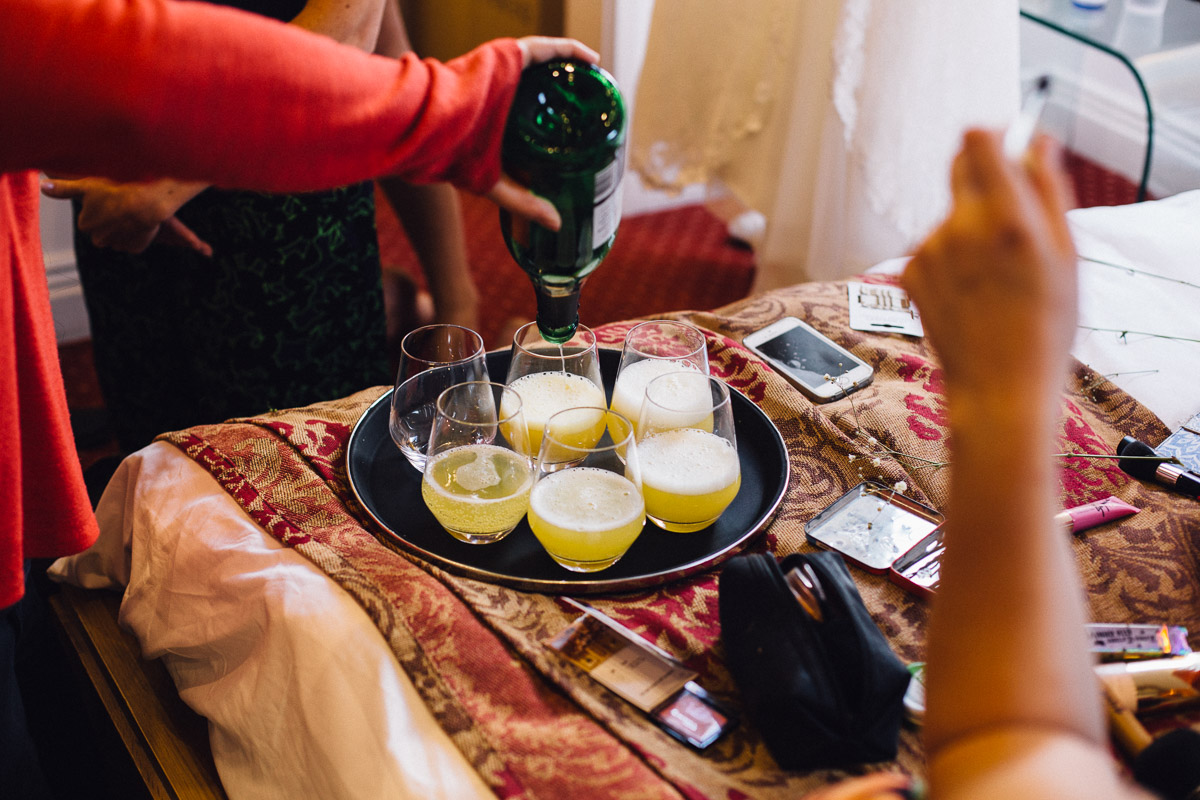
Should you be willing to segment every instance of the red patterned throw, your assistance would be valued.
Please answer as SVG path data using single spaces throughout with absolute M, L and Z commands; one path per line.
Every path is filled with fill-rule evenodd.
M 688 749 L 541 644 L 578 614 L 561 600 L 464 578 L 408 556 L 383 543 L 348 488 L 344 448 L 355 421 L 385 389 L 376 388 L 339 400 L 164 436 L 205 467 L 266 532 L 310 559 L 365 607 L 443 728 L 500 798 L 794 798 L 836 776 L 832 773 L 797 774 L 778 769 L 754 731 L 745 724 L 701 754 Z M 787 495 L 767 533 L 750 546 L 781 555 L 807 549 L 803 524 L 862 479 L 906 484 L 908 496 L 936 508 L 946 501 L 946 426 L 938 363 L 923 340 L 853 331 L 848 328 L 845 283 L 808 284 L 761 295 L 710 313 L 674 314 L 708 330 L 712 370 L 761 407 L 777 426 L 787 446 L 791 477 Z M 1185 499 L 1131 480 L 1108 461 L 1080 457 L 1063 459 L 1062 502 L 1073 506 L 1112 494 L 1144 510 L 1120 524 L 1095 529 L 1073 540 L 1096 620 L 1114 622 L 1163 619 L 1200 631 L 1197 518 Z M 737 692 L 724 666 L 718 621 L 716 573 L 712 571 L 639 593 L 588 598 L 590 603 L 685 662 L 706 689 L 733 708 L 739 706 Z M 790 313 L 805 320 L 876 367 L 875 382 L 849 397 L 815 407 L 738 344 L 746 333 Z M 1123 434 L 1156 443 L 1168 433 L 1159 420 L 1120 390 L 1079 364 L 1064 398 L 1063 452 L 1111 453 Z M 905 660 L 922 659 L 927 603 L 877 576 L 854 572 L 865 603 L 897 653 Z M 906 729 L 897 766 L 914 774 L 922 771 L 918 734 Z M 631 322 L 598 329 L 602 345 L 618 347 Z

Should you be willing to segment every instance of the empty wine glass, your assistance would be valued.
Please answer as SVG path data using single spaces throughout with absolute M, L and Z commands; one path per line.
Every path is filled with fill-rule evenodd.
M 665 374 L 682 370 L 692 370 L 703 375 L 709 374 L 705 334 L 698 328 L 685 322 L 666 320 L 653 320 L 638 324 L 629 330 L 624 341 L 620 363 L 614 384 L 611 405 L 612 410 L 633 421 L 638 419 L 646 387 L 653 379 Z M 614 430 L 614 436 L 620 438 L 623 432 Z
M 545 427 L 536 467 L 534 486 L 530 493 L 528 518 L 531 530 L 552 559 L 566 569 L 577 572 L 594 572 L 608 568 L 620 559 L 642 532 L 646 518 L 637 448 L 631 434 L 620 440 L 603 439 L 588 446 L 581 446 L 576 437 L 577 431 L 598 426 L 603 430 L 606 418 L 613 416 L 604 406 L 566 409 L 551 416 Z M 630 430 L 629 422 L 625 419 L 624 428 Z
M 655 378 L 647 385 L 637 425 L 637 441 L 647 515 L 656 525 L 668 531 L 685 532 L 700 530 L 714 523 L 738 494 L 741 481 L 730 389 L 722 380 L 692 371 L 674 372 Z
M 467 380 L 486 380 L 486 357 L 483 340 L 480 334 L 466 327 L 452 324 L 431 324 L 410 331 L 401 340 L 399 366 L 395 383 L 398 385 L 416 373 L 432 367 L 465 363 L 476 365 L 483 377 L 472 378 Z
M 507 385 L 520 395 L 530 433 L 531 456 L 536 457 L 542 438 L 542 431 L 550 417 L 558 411 L 578 406 L 602 406 L 606 405 L 595 334 L 588 328 L 580 324 L 571 338 L 560 344 L 545 341 L 535 323 L 527 323 L 514 334 L 512 353 L 507 375 Z M 578 431 L 576 441 L 586 446 L 594 445 L 604 432 L 602 419 L 599 427 Z
M 418 470 L 424 470 L 426 448 L 435 414 L 435 402 L 442 391 L 455 384 L 470 381 L 489 380 L 482 337 L 474 331 L 458 325 L 436 324 L 416 329 L 405 336 L 401 343 L 401 353 L 395 388 L 392 395 L 388 432 L 406 459 Z
M 422 498 L 440 524 L 455 538 L 471 544 L 485 544 L 499 541 L 509 534 L 526 513 L 532 480 L 532 462 L 529 456 L 528 434 L 518 396 L 502 384 L 480 381 L 457 384 L 445 390 L 436 401 L 436 415 L 431 431 L 422 485 Z

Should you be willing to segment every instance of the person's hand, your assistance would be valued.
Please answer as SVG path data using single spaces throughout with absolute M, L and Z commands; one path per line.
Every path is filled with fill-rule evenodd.
M 1000 134 L 975 130 L 967 133 L 951 174 L 953 205 L 947 218 L 918 249 L 901 279 L 921 314 L 922 323 L 943 367 L 951 409 L 962 408 L 982 402 L 995 409 L 1019 397 L 1056 404 L 1064 380 L 1068 353 L 1076 328 L 1076 258 L 1065 214 L 1071 204 L 1071 190 L 1060 167 L 1058 147 L 1047 137 L 1039 137 L 1024 165 L 1011 164 L 1003 155 Z
M 847 779 L 831 784 L 815 792 L 804 795 L 802 800 L 894 800 L 906 796 L 905 792 L 910 787 L 910 778 L 902 774 L 885 772 Z
M 501 174 L 500 178 L 486 196 L 498 205 L 514 214 L 528 219 L 548 229 L 557 231 L 561 226 L 560 214 L 549 201 L 534 194 L 505 174 Z M 523 66 L 559 58 L 579 59 L 593 64 L 598 62 L 599 56 L 595 51 L 575 40 L 562 38 L 534 36 L 518 39 L 517 43 L 523 55 Z
M 99 178 L 66 179 L 48 178 L 42 181 L 41 190 L 45 195 L 55 198 L 81 198 L 81 208 L 77 224 L 79 231 L 89 236 L 95 245 L 129 253 L 141 253 L 154 241 L 193 249 L 205 256 L 212 256 L 212 248 L 173 215 L 179 208 L 205 188 L 204 184 L 163 180 L 150 183 L 122 184 Z
M 594 64 L 599 61 L 599 54 L 585 45 L 573 39 L 539 36 L 530 36 L 516 40 L 523 55 L 523 68 L 533 64 L 560 58 L 581 60 Z

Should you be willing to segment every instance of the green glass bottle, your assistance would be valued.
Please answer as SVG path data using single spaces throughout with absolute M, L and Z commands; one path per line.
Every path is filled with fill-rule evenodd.
M 563 221 L 557 233 L 501 210 L 501 230 L 511 255 L 532 280 L 537 296 L 537 324 L 545 340 L 562 343 L 572 336 L 578 324 L 579 293 L 586 278 L 607 254 L 615 238 L 621 214 L 621 183 L 624 171 L 625 116 L 623 99 L 611 75 L 594 65 L 574 60 L 558 60 L 532 65 L 524 70 L 508 116 L 502 144 L 502 166 L 507 174 L 556 206 Z

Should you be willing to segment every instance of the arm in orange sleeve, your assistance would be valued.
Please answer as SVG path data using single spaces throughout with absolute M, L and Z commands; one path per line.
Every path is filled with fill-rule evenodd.
M 136 181 L 167 174 L 183 180 L 204 179 L 222 186 L 303 192 L 390 173 L 414 182 L 444 180 L 479 194 L 490 190 L 500 177 L 499 138 L 522 64 L 521 48 L 512 39 L 493 42 L 445 64 L 409 56 L 396 60 L 369 56 L 291 26 L 227 8 L 165 0 L 5 0 L 0 11 L 0 171 L 34 168 Z

